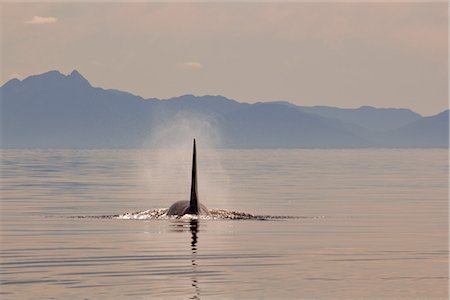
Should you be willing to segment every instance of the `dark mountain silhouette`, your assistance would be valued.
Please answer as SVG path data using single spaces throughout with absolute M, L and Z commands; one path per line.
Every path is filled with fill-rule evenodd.
M 334 107 L 318 106 L 311 107 L 299 106 L 301 110 L 329 118 L 334 118 L 346 122 L 350 122 L 370 130 L 378 131 L 380 132 L 395 129 L 417 120 L 422 116 L 408 109 L 388 108 L 376 108 L 369 106 L 364 106 L 353 109 L 346 109 Z
M 31 76 L 21 81 L 16 79 L 10 80 L 0 88 L 1 102 L 2 147 L 15 148 L 50 147 L 80 148 L 142 147 L 145 141 L 156 129 L 161 121 L 169 122 L 180 112 L 188 111 L 201 114 L 213 120 L 221 134 L 224 147 L 253 148 L 288 148 L 297 147 L 314 148 L 385 147 L 446 147 L 448 143 L 448 111 L 431 117 L 423 117 L 407 109 L 379 109 L 368 107 L 363 107 L 356 109 L 344 109 L 332 107 L 303 107 L 284 102 L 258 103 L 254 104 L 242 103 L 220 96 L 199 96 L 188 95 L 162 100 L 153 98 L 147 99 L 122 91 L 93 87 L 77 70 L 66 76 L 57 71 L 51 71 L 40 75 Z
M 333 120 L 326 120 L 313 114 L 305 113 L 296 109 L 283 105 L 268 103 L 256 103 L 230 113 L 222 117 L 221 127 L 226 133 L 226 144 L 235 147 L 267 147 L 274 148 L 281 147 L 285 148 L 302 147 L 326 148 L 329 147 L 367 147 L 373 145 L 361 136 L 354 135 L 350 130 L 346 130 L 340 122 Z
M 422 118 L 418 120 L 394 130 L 387 132 L 386 136 L 384 137 L 386 146 L 405 147 L 440 147 L 445 148 L 449 146 L 449 109 L 436 115 Z
M 358 108 L 353 108 L 347 109 L 335 107 L 323 106 L 298 106 L 285 101 L 271 102 L 273 103 L 282 104 L 299 109 L 300 110 L 308 113 L 312 113 L 327 118 L 336 119 L 348 123 L 352 123 L 369 130 L 381 132 L 396 129 L 402 126 L 410 123 L 421 118 L 422 116 L 408 109 L 400 108 L 377 108 L 369 106 L 362 106 Z
M 151 100 L 147 101 L 134 95 L 115 92 L 93 87 L 76 70 L 67 76 L 55 71 L 52 71 L 41 75 L 29 77 L 21 82 L 7 83 L 2 89 L 2 147 L 104 147 L 114 146 L 119 147 L 138 146 L 138 142 L 145 134 L 138 129 L 148 126 Z

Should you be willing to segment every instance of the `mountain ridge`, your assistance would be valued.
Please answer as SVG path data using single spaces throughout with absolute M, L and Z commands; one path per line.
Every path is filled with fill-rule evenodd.
M 224 147 L 249 148 L 353 148 L 380 147 L 448 147 L 448 110 L 434 116 L 423 117 L 409 109 L 362 107 L 350 109 L 325 106 L 300 106 L 284 101 L 262 102 L 252 104 L 240 102 L 220 95 L 195 96 L 190 94 L 165 99 L 145 98 L 124 91 L 95 87 L 75 69 L 70 74 L 65 75 L 58 71 L 51 71 L 38 75 L 33 75 L 22 80 L 12 79 L 0 87 L 2 110 L 2 147 L 10 148 L 19 147 L 142 147 L 148 135 L 154 134 L 161 120 L 170 123 L 179 113 L 190 111 L 206 116 L 213 120 L 222 137 Z

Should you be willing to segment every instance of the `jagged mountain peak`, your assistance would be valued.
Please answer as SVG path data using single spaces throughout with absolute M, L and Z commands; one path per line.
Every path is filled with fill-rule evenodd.
M 357 147 L 446 147 L 448 143 L 448 111 L 433 117 L 425 118 L 409 110 L 384 108 L 356 108 L 350 109 L 322 106 L 304 107 L 285 102 L 241 103 L 222 96 L 205 96 L 185 95 L 159 101 L 144 101 L 144 98 L 120 91 L 92 87 L 87 79 L 76 69 L 66 76 L 58 71 L 51 71 L 38 75 L 30 76 L 23 80 L 13 79 L 1 87 L 2 147 L 140 147 L 149 135 L 165 124 L 173 123 L 181 111 L 195 112 L 189 116 L 207 116 L 208 120 L 212 120 L 222 138 L 224 147 L 286 148 L 301 147 L 327 148 L 332 147 L 346 148 Z M 397 127 L 403 129 L 394 131 Z

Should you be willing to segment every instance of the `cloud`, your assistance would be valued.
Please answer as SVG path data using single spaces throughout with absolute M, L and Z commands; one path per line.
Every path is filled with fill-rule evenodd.
M 36 25 L 51 24 L 57 22 L 58 19 L 54 17 L 49 17 L 33 16 L 32 19 L 29 20 L 24 23 L 29 24 Z
M 104 63 L 100 61 L 96 60 L 94 60 L 90 61 L 91 64 L 98 67 L 104 66 Z
M 191 62 L 186 62 L 178 64 L 179 67 L 183 69 L 203 69 L 204 66 L 201 63 L 193 61 L 189 61 Z

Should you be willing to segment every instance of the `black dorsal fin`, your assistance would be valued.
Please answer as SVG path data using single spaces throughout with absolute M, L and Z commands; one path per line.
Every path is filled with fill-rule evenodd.
M 199 200 L 198 196 L 197 179 L 197 171 L 196 150 L 196 142 L 194 138 L 193 145 L 193 155 L 192 168 L 191 187 L 190 202 L 189 207 L 186 213 L 191 214 L 198 214 L 199 212 Z

